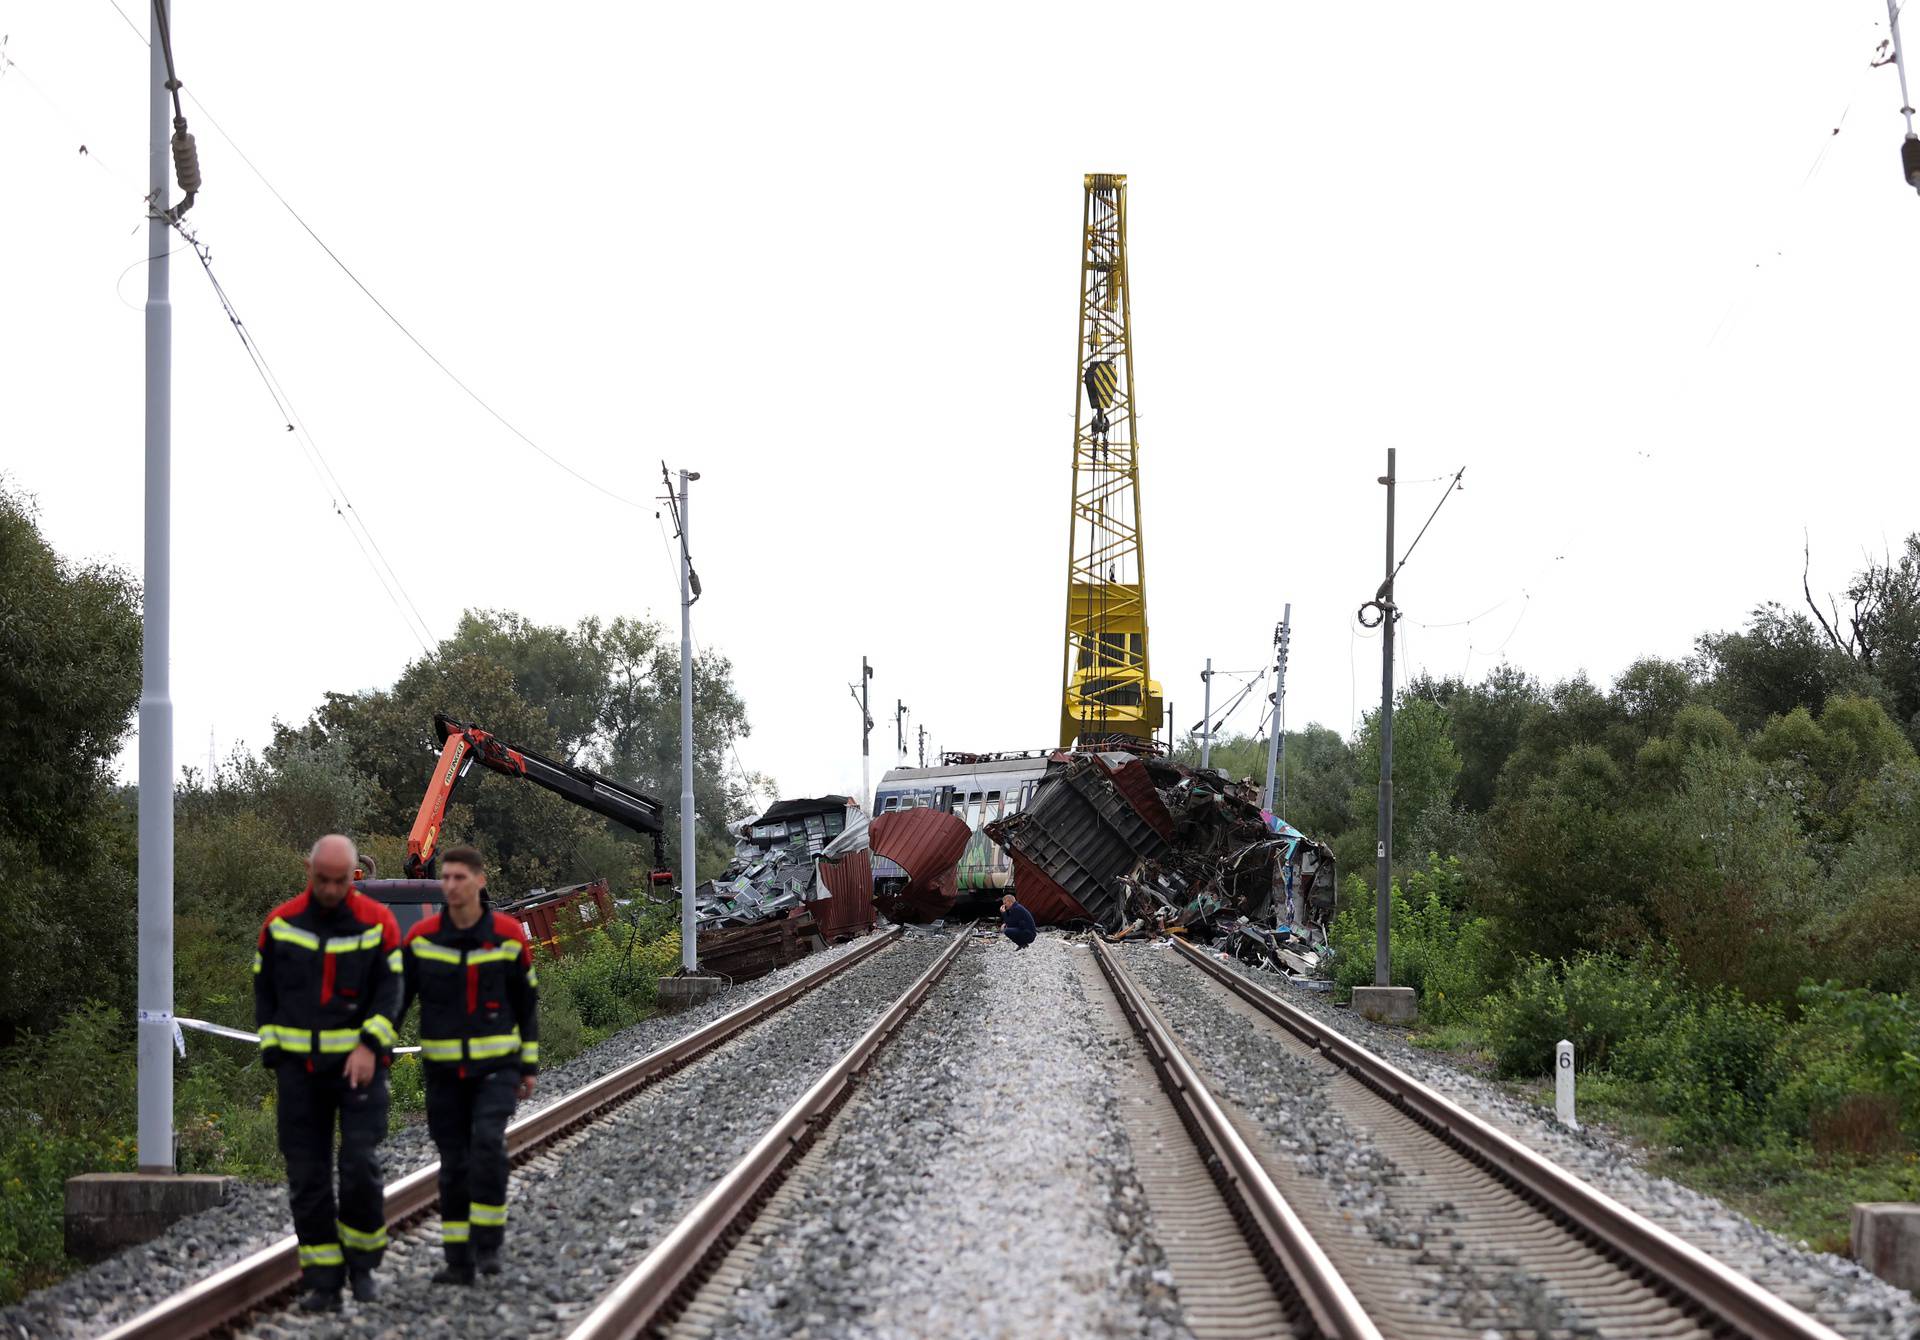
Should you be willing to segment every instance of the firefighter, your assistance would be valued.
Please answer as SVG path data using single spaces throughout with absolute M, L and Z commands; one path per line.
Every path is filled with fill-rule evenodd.
M 287 1166 L 290 1199 L 305 1290 L 299 1305 L 310 1312 L 338 1310 L 344 1283 L 350 1278 L 355 1300 L 370 1303 L 378 1294 L 373 1272 L 387 1244 L 382 1173 L 376 1149 L 388 1130 L 388 1073 L 401 997 L 400 935 L 391 910 L 352 888 L 358 854 L 349 838 L 331 834 L 316 842 L 307 860 L 308 884 L 298 896 L 274 909 L 262 927 L 254 960 L 256 1021 L 263 1063 L 276 1073 L 278 1142 Z M 336 1125 L 339 1138 L 337 1211 L 334 1176 Z
M 445 1265 L 432 1278 L 438 1284 L 472 1285 L 477 1274 L 498 1275 L 507 1215 L 508 1160 L 504 1131 L 518 1101 L 533 1094 L 538 1068 L 537 978 L 525 929 L 514 917 L 491 911 L 486 898 L 486 871 L 479 851 L 460 845 L 442 856 L 443 909 L 414 926 L 403 943 L 403 1012 L 418 997 L 429 1130 L 440 1154 L 439 1191 Z

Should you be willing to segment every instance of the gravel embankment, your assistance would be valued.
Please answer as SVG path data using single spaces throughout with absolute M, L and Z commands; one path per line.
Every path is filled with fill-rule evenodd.
M 734 1340 L 805 1336 L 1174 1337 L 1187 1335 L 1135 1178 L 1104 1044 L 1088 1023 L 1084 991 L 1068 955 L 1085 952 L 1050 934 L 1022 953 L 1000 937 L 973 944 L 882 1057 L 832 1129 L 830 1151 L 794 1189 L 772 1230 L 773 1243 L 755 1262 L 714 1334 Z
M 1542 1108 L 1515 1098 L 1487 1080 L 1408 1043 L 1403 1032 L 1365 1020 L 1332 1003 L 1326 995 L 1290 985 L 1284 978 L 1233 963 L 1233 967 L 1498 1127 L 1619 1201 L 1766 1287 L 1843 1334 L 1861 1340 L 1916 1340 L 1920 1335 L 1920 1305 L 1911 1294 L 1886 1283 L 1847 1258 L 1815 1251 L 1760 1227 L 1720 1201 L 1645 1170 L 1643 1152 L 1592 1125 L 1573 1132 L 1558 1125 Z
M 397 1243 L 382 1273 L 383 1299 L 369 1307 L 350 1304 L 341 1317 L 317 1321 L 295 1312 L 278 1313 L 242 1335 L 406 1338 L 455 1335 L 462 1340 L 563 1335 L 826 1068 L 847 1049 L 950 942 L 943 934 L 920 932 L 792 1003 L 773 1021 L 651 1087 L 612 1114 L 516 1168 L 510 1189 L 506 1271 L 468 1292 L 430 1283 L 442 1260 L 435 1218 Z
M 197 1281 L 292 1232 L 284 1185 L 236 1182 L 225 1205 L 182 1220 L 155 1241 L 129 1249 L 35 1293 L 0 1313 L 0 1337 L 28 1340 L 94 1336 Z M 544 1069 L 537 1097 L 521 1109 L 527 1113 L 867 942 L 858 940 L 803 959 L 684 1012 L 650 1018 L 563 1064 Z M 437 1158 L 423 1124 L 415 1124 L 389 1137 L 382 1150 L 390 1181 Z M 199 1037 L 188 1045 L 241 1046 Z M 867 968 L 853 969 L 858 978 Z
M 1160 945 L 1121 945 L 1123 960 L 1212 1083 L 1264 1132 L 1271 1151 L 1324 1193 L 1325 1208 L 1309 1204 L 1284 1177 L 1279 1184 L 1370 1308 L 1392 1309 L 1395 1321 L 1439 1334 L 1585 1334 L 1587 1326 L 1533 1277 L 1462 1231 L 1461 1213 L 1453 1204 L 1397 1194 L 1405 1174 L 1364 1129 L 1351 1124 L 1333 1092 L 1329 1067 L 1289 1049 L 1273 1029 L 1257 1025 L 1223 1005 L 1224 991 Z

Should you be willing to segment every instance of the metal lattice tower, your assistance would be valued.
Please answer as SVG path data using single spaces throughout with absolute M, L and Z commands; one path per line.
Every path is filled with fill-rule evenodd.
M 1084 182 L 1083 239 L 1076 369 L 1076 404 L 1061 728 L 1061 747 L 1119 735 L 1149 743 L 1164 720 L 1161 686 L 1150 678 L 1146 611 L 1126 238 L 1126 177 L 1121 174 L 1088 174 Z

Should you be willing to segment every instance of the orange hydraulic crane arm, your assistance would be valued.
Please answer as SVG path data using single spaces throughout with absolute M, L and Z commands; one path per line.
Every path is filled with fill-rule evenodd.
M 458 783 L 475 761 L 504 775 L 526 779 L 570 801 L 653 838 L 654 883 L 671 883 L 662 843 L 664 809 L 660 801 L 637 790 L 583 768 L 547 759 L 531 751 L 507 745 L 489 732 L 436 713 L 434 726 L 444 744 L 408 837 L 406 873 L 409 878 L 431 878 L 446 812 Z

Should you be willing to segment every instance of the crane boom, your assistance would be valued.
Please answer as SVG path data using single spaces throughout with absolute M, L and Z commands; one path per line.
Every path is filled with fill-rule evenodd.
M 1088 174 L 1084 180 L 1082 252 L 1076 375 L 1076 407 L 1060 747 L 1124 739 L 1149 745 L 1164 719 L 1161 686 L 1150 676 L 1144 574 L 1126 239 L 1126 179 L 1124 174 Z
M 530 750 L 509 746 L 487 731 L 436 712 L 435 729 L 442 742 L 441 752 L 409 835 L 405 870 L 409 878 L 431 878 L 440 835 L 455 786 L 475 761 L 507 776 L 524 778 L 588 810 L 654 838 L 655 883 L 667 866 L 660 838 L 664 828 L 662 802 L 635 789 L 591 771 L 545 758 Z

